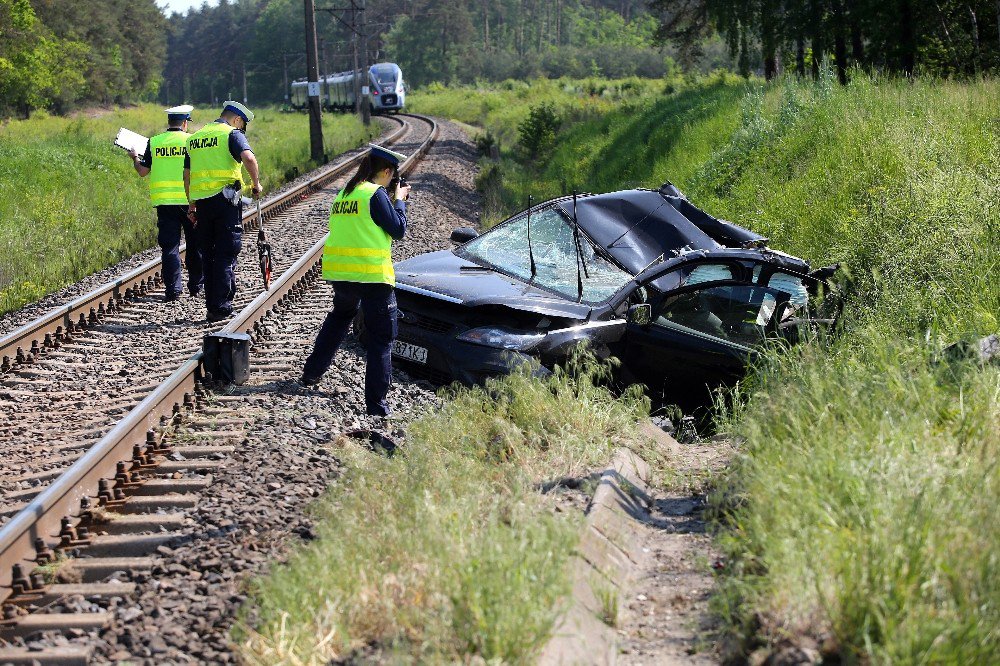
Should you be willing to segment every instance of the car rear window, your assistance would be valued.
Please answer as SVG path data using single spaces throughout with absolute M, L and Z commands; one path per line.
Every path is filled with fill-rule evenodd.
M 594 247 L 582 233 L 579 237 L 580 255 L 583 261 L 579 263 L 571 224 L 557 210 L 551 208 L 531 213 L 530 237 L 536 268 L 535 278 L 531 281 L 531 266 L 528 248 L 528 216 L 523 214 L 487 232 L 463 246 L 459 252 L 462 256 L 484 264 L 525 282 L 529 281 L 573 300 L 578 296 L 578 265 L 583 286 L 582 301 L 592 304 L 604 302 L 633 277 L 597 253 Z

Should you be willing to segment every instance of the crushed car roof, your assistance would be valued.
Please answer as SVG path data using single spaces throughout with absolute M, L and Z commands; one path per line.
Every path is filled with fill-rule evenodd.
M 716 219 L 683 199 L 652 190 L 627 190 L 603 194 L 578 196 L 575 205 L 577 219 L 581 228 L 627 270 L 636 275 L 663 254 L 666 260 L 682 250 L 716 250 L 726 247 L 739 247 L 742 243 L 766 240 L 761 236 L 723 220 Z M 557 200 L 556 204 L 571 220 L 574 216 L 574 203 L 572 197 Z

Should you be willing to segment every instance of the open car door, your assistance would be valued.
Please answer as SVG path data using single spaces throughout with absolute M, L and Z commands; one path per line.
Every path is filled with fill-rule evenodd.
M 793 344 L 799 340 L 805 328 L 820 322 L 833 326 L 839 313 L 821 312 L 823 302 L 830 309 L 826 286 L 810 276 L 786 270 L 761 260 L 725 260 L 706 258 L 685 263 L 647 277 L 638 288 L 653 287 L 648 303 L 637 307 L 642 316 L 635 316 L 631 309 L 620 353 L 624 369 L 635 380 L 645 383 L 653 394 L 682 405 L 704 404 L 712 388 L 737 381 L 745 373 L 747 365 L 763 346 L 778 343 Z

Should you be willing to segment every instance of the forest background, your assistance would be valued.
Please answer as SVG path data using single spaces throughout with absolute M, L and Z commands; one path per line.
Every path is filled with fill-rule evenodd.
M 361 15 L 368 48 L 360 62 L 397 61 L 411 86 L 543 77 L 659 77 L 701 73 L 719 68 L 771 78 L 786 70 L 817 77 L 821 60 L 831 61 L 844 83 L 852 66 L 911 75 L 968 76 L 1000 68 L 1000 0 L 649 0 L 359 0 L 316 3 L 322 72 L 349 71 Z M 226 0 L 167 17 L 154 0 L 105 0 L 96 4 L 62 0 L 0 0 L 0 116 L 27 116 L 34 108 L 64 113 L 77 107 L 144 101 L 210 103 L 246 96 L 251 104 L 282 101 L 292 80 L 305 76 L 302 0 Z M 366 7 L 364 12 L 351 13 L 347 6 Z

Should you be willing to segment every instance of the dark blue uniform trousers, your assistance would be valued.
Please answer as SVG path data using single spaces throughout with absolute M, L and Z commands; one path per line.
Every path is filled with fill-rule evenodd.
M 359 308 L 363 311 L 366 331 L 366 349 L 365 400 L 368 414 L 386 416 L 390 410 L 385 400 L 391 381 L 391 345 L 397 334 L 397 305 L 393 287 L 387 284 L 332 281 L 335 291 L 333 309 L 326 318 L 318 334 L 313 351 L 305 362 L 303 377 L 307 379 L 318 379 L 327 371 L 337 350 L 344 340 Z
M 182 231 L 187 244 L 185 266 L 188 272 L 188 289 L 191 296 L 195 295 L 202 289 L 204 282 L 200 250 L 196 239 L 193 225 L 186 215 L 187 207 L 180 205 L 162 205 L 156 207 L 157 215 L 158 236 L 157 241 L 162 251 L 162 275 L 165 287 L 165 293 L 168 298 L 178 296 L 183 292 L 183 287 L 179 249 Z
M 233 205 L 220 194 L 197 201 L 197 221 L 196 232 L 204 271 L 206 306 L 209 313 L 228 314 L 232 312 L 236 288 L 235 268 L 237 258 L 242 248 L 242 216 L 240 208 Z

